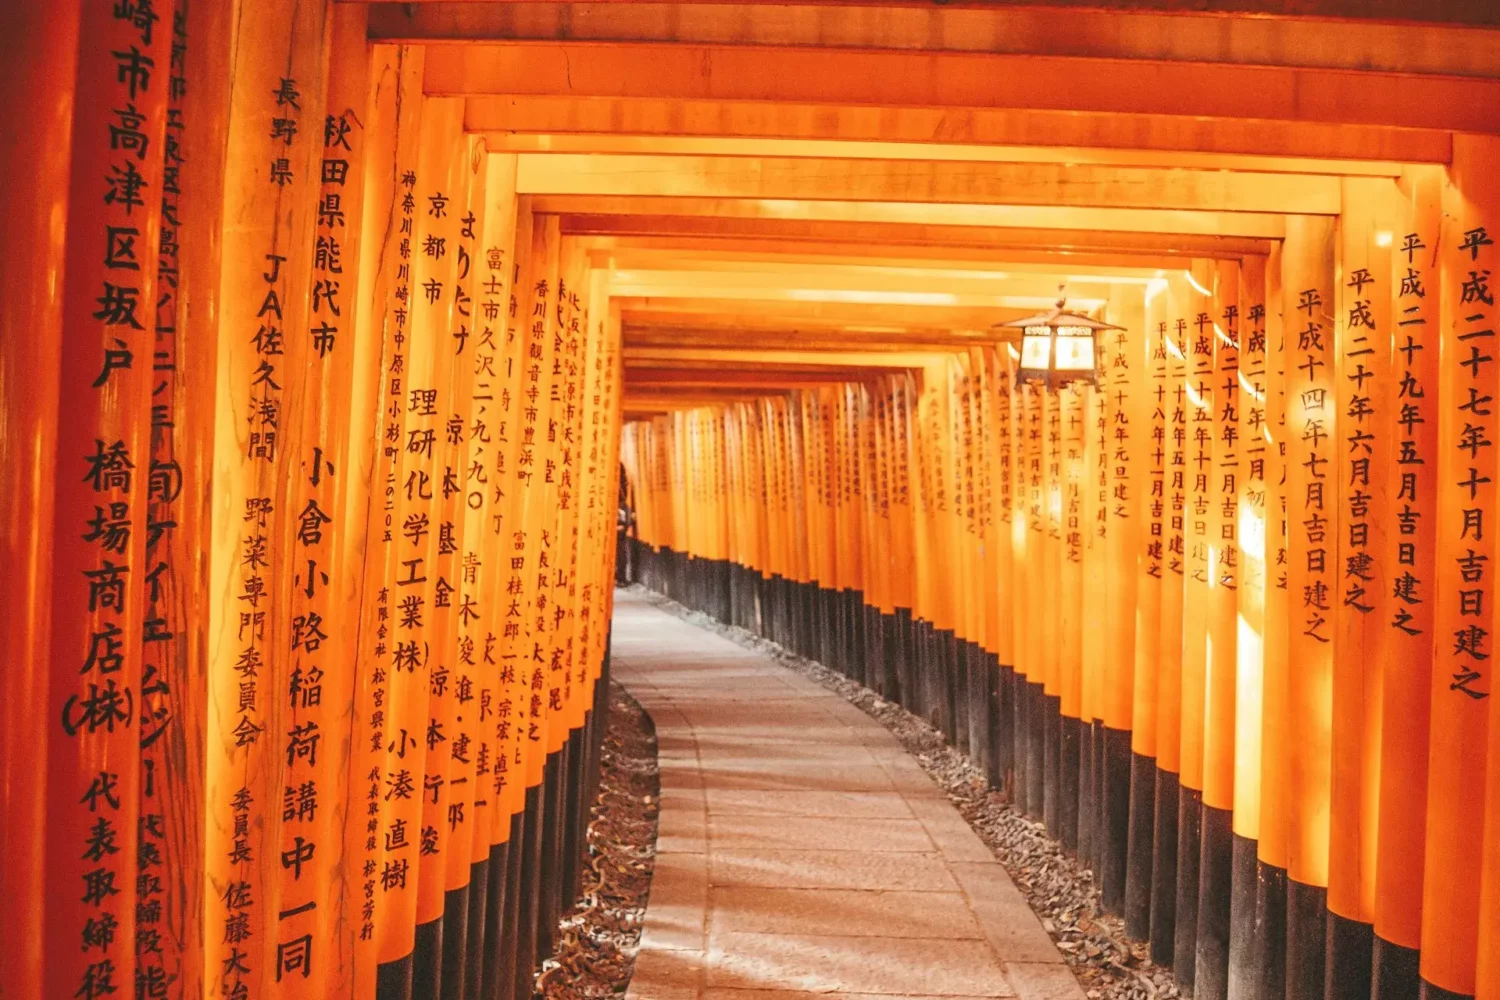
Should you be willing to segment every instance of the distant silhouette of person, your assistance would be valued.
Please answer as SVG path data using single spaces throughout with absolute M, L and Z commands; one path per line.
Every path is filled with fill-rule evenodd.
M 639 536 L 634 509 L 631 499 L 629 482 L 625 467 L 622 462 L 619 467 L 619 483 L 617 517 L 617 535 L 616 582 L 623 585 L 634 582 L 634 551 L 631 541 Z

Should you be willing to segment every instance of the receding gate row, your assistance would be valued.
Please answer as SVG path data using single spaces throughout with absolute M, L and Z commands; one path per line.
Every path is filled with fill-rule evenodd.
M 1344 217 L 1291 217 L 1269 257 L 1202 261 L 1118 295 L 1105 317 L 1127 329 L 1103 335 L 1100 385 L 1049 390 L 1017 381 L 1017 353 L 1001 345 L 935 357 L 926 368 L 627 423 L 622 448 L 638 511 L 637 561 L 646 583 L 846 671 L 928 718 L 1098 873 L 1105 904 L 1201 997 L 1371 997 L 1467 995 L 1500 998 L 1500 725 L 1492 725 L 1497 355 L 1491 273 L 1500 262 L 1500 189 L 1483 177 L 1500 144 L 1479 139 L 1457 141 L 1453 167 L 1410 169 L 1399 182 L 1346 179 Z
M 267 0 L 230 22 L 231 3 L 195 2 L 85 4 L 81 17 L 38 5 L 49 47 L 16 135 L 6 158 L 44 156 L 54 175 L 6 192 L 8 264 L 0 364 L 7 508 L 3 685 L 5 810 L 0 875 L 15 934 L 0 963 L 6 997 L 529 997 L 535 961 L 550 952 L 560 910 L 575 898 L 599 747 L 615 536 L 620 378 L 619 324 L 581 250 L 515 192 L 515 161 L 463 132 L 462 102 L 422 96 L 422 49 L 367 44 L 363 7 Z

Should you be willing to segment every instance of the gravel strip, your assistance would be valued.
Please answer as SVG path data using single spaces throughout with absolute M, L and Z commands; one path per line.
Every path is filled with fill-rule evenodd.
M 1021 890 L 1091 1000 L 1174 1000 L 1181 995 L 1170 970 L 1151 964 L 1147 943 L 1128 940 L 1121 919 L 1104 912 L 1093 873 L 1063 851 L 1061 844 L 1048 836 L 1042 823 L 1028 819 L 997 791 L 990 790 L 984 772 L 946 742 L 941 732 L 894 703 L 886 701 L 862 685 L 818 663 L 793 654 L 778 645 L 741 628 L 728 625 L 637 585 L 631 586 L 656 607 L 763 654 L 835 692 L 885 726 L 935 780 Z
M 587 835 L 587 855 L 580 902 L 561 918 L 558 951 L 543 964 L 537 978 L 536 995 L 551 1000 L 575 1000 L 623 995 L 633 973 L 654 866 L 659 810 L 659 778 L 655 729 L 647 713 L 621 686 L 610 684 L 610 712 L 603 743 L 600 793 L 592 808 Z

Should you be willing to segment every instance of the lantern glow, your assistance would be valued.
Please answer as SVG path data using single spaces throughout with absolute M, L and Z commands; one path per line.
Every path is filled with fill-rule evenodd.
M 1065 300 L 1060 298 L 1052 312 L 998 325 L 1000 329 L 1021 329 L 1022 337 L 1018 377 L 1020 381 L 1056 388 L 1071 382 L 1082 381 L 1097 385 L 1099 381 L 1098 360 L 1095 337 L 1101 330 L 1118 330 L 1122 328 L 1064 310 Z

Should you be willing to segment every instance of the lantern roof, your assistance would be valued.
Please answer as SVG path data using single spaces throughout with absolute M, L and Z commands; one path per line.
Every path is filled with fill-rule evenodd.
M 995 324 L 994 328 L 1011 328 L 1022 329 L 1030 327 L 1044 326 L 1053 328 L 1065 326 L 1084 327 L 1094 331 L 1103 330 L 1123 330 L 1124 328 L 1064 309 L 1065 300 L 1059 299 L 1052 310 L 1029 317 Z

